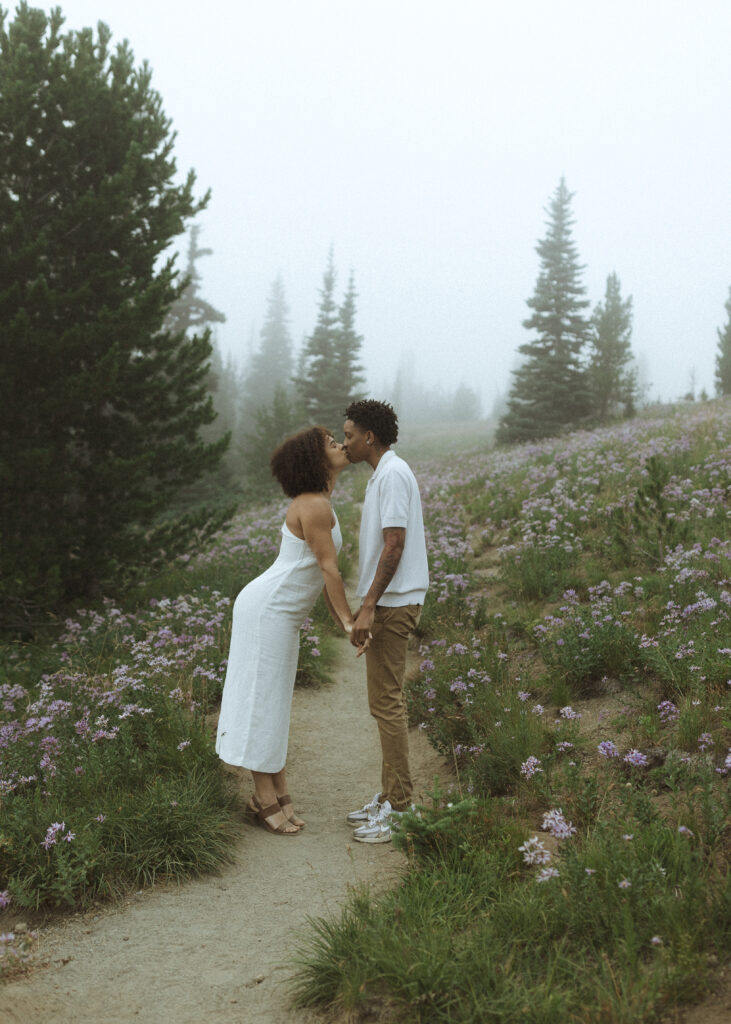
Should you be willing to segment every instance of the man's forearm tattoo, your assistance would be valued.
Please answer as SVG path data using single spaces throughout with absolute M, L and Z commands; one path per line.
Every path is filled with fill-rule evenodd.
M 400 549 L 394 548 L 384 548 L 378 564 L 374 580 L 374 585 L 379 597 L 383 594 L 391 581 L 398 567 L 402 553 Z

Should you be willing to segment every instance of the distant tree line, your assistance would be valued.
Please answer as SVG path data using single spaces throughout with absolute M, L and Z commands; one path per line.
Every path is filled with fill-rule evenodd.
M 617 273 L 608 274 L 604 297 L 588 315 L 589 301 L 581 278 L 583 270 L 572 235 L 571 195 L 562 177 L 549 203 L 546 235 L 536 245 L 541 264 L 533 295 L 526 301 L 532 312 L 522 325 L 534 335 L 518 347 L 523 360 L 513 372 L 512 385 L 497 429 L 497 440 L 506 443 L 531 440 L 634 415 L 640 395 L 637 366 L 631 347 L 633 320 L 632 296 L 623 298 Z M 719 346 L 716 362 L 716 387 L 719 395 L 731 394 L 731 293 L 726 308 L 729 318 L 725 328 L 718 330 Z M 694 384 L 686 397 L 694 399 Z
M 354 273 L 350 274 L 345 292 L 339 302 L 335 293 L 337 276 L 331 251 L 324 274 L 315 324 L 296 355 L 291 337 L 289 311 L 282 275 L 274 279 L 268 296 L 265 317 L 254 349 L 242 368 L 229 359 L 225 366 L 218 350 L 214 350 L 216 369 L 210 380 L 214 405 L 218 414 L 216 430 L 219 436 L 230 434 L 232 438 L 225 465 L 225 486 L 233 493 L 263 493 L 276 490 L 269 468 L 269 455 L 279 442 L 303 426 L 321 424 L 335 431 L 341 429 L 346 405 L 363 395 L 364 374 L 360 359 L 363 338 L 356 330 L 357 298 Z
M 532 312 L 522 325 L 535 335 L 518 347 L 523 359 L 513 374 L 513 382 L 496 437 L 502 442 L 531 440 L 606 421 L 618 415 L 631 416 L 635 410 L 638 389 L 631 348 L 632 318 L 632 298 L 623 298 L 617 273 L 608 275 L 604 300 L 597 305 L 592 316 L 586 315 L 589 304 L 581 278 L 582 269 L 572 235 L 571 194 L 562 178 L 548 206 L 547 234 L 536 244 L 541 266 L 533 295 L 526 301 Z
M 231 515 L 233 506 L 221 507 L 221 494 L 259 493 L 271 485 L 267 457 L 278 441 L 302 425 L 319 422 L 338 431 L 346 404 L 363 394 L 362 336 L 358 333 L 356 280 L 352 271 L 340 296 L 332 251 L 326 263 L 314 326 L 295 353 L 283 280 L 273 280 L 259 337 L 245 368 L 222 358 L 213 333 L 225 317 L 202 296 L 200 262 L 208 253 L 192 220 L 208 205 L 209 193 L 196 197 L 193 171 L 180 184 L 173 152 L 175 136 L 146 64 L 137 67 L 127 42 L 112 49 L 107 26 L 64 33 L 59 9 L 48 15 L 21 2 L 11 23 L 0 8 L 0 617 L 4 626 L 28 624 L 39 611 L 99 594 L 200 543 Z M 525 344 L 499 431 L 502 441 L 523 440 L 631 413 L 638 394 L 631 356 L 632 300 L 622 296 L 618 276 L 609 274 L 604 298 L 589 318 L 576 248 L 571 237 L 570 195 L 562 179 L 550 206 L 547 236 L 537 245 L 542 264 L 525 326 L 536 335 Z M 382 389 L 410 422 L 469 420 L 481 416 L 479 395 L 466 383 L 452 393 L 419 385 L 410 365 Z M 726 327 L 719 331 L 716 383 L 721 394 L 731 393 L 731 294 Z M 184 270 L 179 270 L 173 242 L 189 231 Z
M 263 322 L 255 347 L 241 368 L 229 360 L 224 364 L 214 344 L 216 373 L 212 375 L 213 401 L 219 416 L 214 431 L 231 433 L 234 437 L 225 459 L 226 485 L 231 492 L 263 493 L 276 491 L 269 468 L 269 454 L 279 441 L 304 425 L 319 423 L 340 433 L 346 406 L 364 394 L 365 377 L 361 359 L 363 339 L 356 328 L 357 298 L 354 274 L 351 270 L 343 296 L 336 296 L 337 275 L 331 250 L 324 272 L 315 323 L 296 354 L 291 336 L 289 313 L 284 283 L 280 274 L 272 283 Z M 402 363 L 394 377 L 378 383 L 378 396 L 393 403 L 402 421 L 411 424 L 473 421 L 481 417 L 480 399 L 475 390 L 463 382 L 453 391 L 419 384 L 413 359 L 407 358 Z M 189 266 L 188 275 L 193 283 L 199 278 L 194 268 Z

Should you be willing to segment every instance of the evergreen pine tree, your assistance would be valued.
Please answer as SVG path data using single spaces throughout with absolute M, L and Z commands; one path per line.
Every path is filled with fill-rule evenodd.
M 270 403 L 256 408 L 254 426 L 246 436 L 243 456 L 248 488 L 258 492 L 277 490 L 270 471 L 269 460 L 272 452 L 279 443 L 305 425 L 301 407 L 293 401 L 291 391 L 287 391 L 283 385 L 277 385 Z
M 336 276 L 332 250 L 329 254 L 328 264 L 324 273 L 316 326 L 304 344 L 301 361 L 304 371 L 295 381 L 308 421 L 335 429 L 336 425 L 343 419 L 342 412 L 344 408 L 335 398 L 340 392 L 337 350 L 340 327 L 338 308 L 334 296 Z
M 731 288 L 725 307 L 728 317 L 728 321 L 723 329 L 718 329 L 719 344 L 716 359 L 715 380 L 716 390 L 719 395 L 731 395 Z
M 452 414 L 451 418 L 456 422 L 468 422 L 480 420 L 481 415 L 481 404 L 479 396 L 475 389 L 466 384 L 462 381 L 457 388 L 452 399 Z
M 208 372 L 206 376 L 206 387 L 212 398 L 216 419 L 201 431 L 202 438 L 209 442 L 225 437 L 230 438 L 236 426 L 236 403 L 230 399 L 232 390 L 236 388 L 236 372 L 231 360 L 225 365 L 220 351 L 211 330 L 212 325 L 225 322 L 226 316 L 201 296 L 200 259 L 212 254 L 212 249 L 199 246 L 200 225 L 194 225 L 190 229 L 183 291 L 168 312 L 164 324 L 165 330 L 174 334 L 183 334 L 187 339 L 201 333 L 210 343 L 212 348 Z M 215 486 L 227 489 L 229 482 L 231 448 L 226 452 L 225 461 L 217 469 Z M 193 486 L 192 495 L 199 493 L 200 487 Z M 228 381 L 226 375 L 233 372 L 233 380 Z M 211 489 L 211 481 L 207 481 L 207 491 Z
M 273 281 L 267 303 L 267 309 L 264 322 L 260 332 L 258 346 L 251 356 L 245 374 L 242 389 L 241 423 L 243 433 L 250 433 L 257 421 L 256 415 L 258 410 L 270 405 L 278 388 L 288 395 L 293 391 L 292 383 L 293 365 L 292 344 L 289 329 L 289 310 L 282 278 L 280 274 Z
M 331 250 L 324 276 L 317 322 L 312 334 L 306 339 L 301 355 L 299 372 L 294 381 L 301 397 L 308 422 L 321 424 L 335 430 L 342 425 L 345 407 L 358 395 L 358 388 L 363 381 L 362 370 L 358 360 L 362 339 L 355 329 L 355 305 L 356 293 L 352 273 L 343 303 L 338 308 L 334 296 L 336 277 Z
M 186 269 L 181 293 L 168 311 L 164 324 L 166 330 L 172 333 L 184 333 L 187 337 L 199 333 L 204 333 L 210 337 L 210 325 L 225 322 L 226 316 L 204 299 L 201 294 L 201 277 L 198 267 L 198 262 L 201 258 L 212 254 L 212 249 L 199 247 L 198 240 L 201 226 L 195 225 L 190 228 Z
M 345 408 L 352 402 L 364 397 L 360 389 L 365 382 L 362 364 L 358 363 L 363 339 L 357 332 L 355 326 L 357 292 L 355 288 L 354 274 L 351 270 L 347 290 L 339 309 L 339 328 L 335 343 L 335 357 L 338 366 L 339 394 L 333 396 L 332 414 L 328 414 L 327 424 L 334 420 L 334 425 L 339 425 L 338 415 L 343 418 Z
M 590 398 L 587 373 L 581 360 L 590 332 L 590 325 L 583 312 L 589 304 L 581 278 L 583 266 L 579 264 L 576 246 L 572 237 L 571 194 L 562 178 L 554 193 L 548 208 L 547 234 L 536 246 L 541 266 L 534 293 L 527 303 L 534 313 L 522 323 L 525 328 L 537 331 L 539 337 L 518 347 L 525 359 L 514 372 L 507 413 L 502 418 L 496 435 L 499 442 L 513 442 L 551 436 L 586 421 L 590 411 Z
M 161 525 L 158 518 L 181 488 L 218 464 L 226 443 L 204 444 L 199 431 L 215 416 L 206 383 L 211 347 L 205 336 L 164 330 L 165 315 L 184 289 L 168 247 L 209 198 L 194 199 L 194 172 L 179 185 L 173 153 L 174 134 L 146 65 L 137 68 L 127 42 L 110 51 L 110 30 L 104 25 L 62 35 L 63 18 L 58 8 L 48 16 L 22 2 L 11 24 L 0 11 L 0 322 L 2 326 L 0 392 L 0 512 L 3 564 L 0 605 L 17 616 L 61 599 L 86 594 L 155 556 L 163 545 L 170 554 L 189 543 L 197 527 L 214 526 L 207 514 Z
M 633 358 L 631 348 L 632 322 L 633 318 L 632 298 L 622 299 L 619 279 L 615 272 L 607 277 L 604 303 L 597 303 L 592 320 L 591 350 L 589 369 L 593 411 L 601 422 L 621 410 L 627 417 L 634 412 L 637 388 L 636 372 L 631 365 Z

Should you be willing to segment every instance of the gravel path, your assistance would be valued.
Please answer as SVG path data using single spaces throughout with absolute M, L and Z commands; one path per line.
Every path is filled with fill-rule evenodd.
M 288 768 L 295 804 L 308 826 L 291 840 L 242 823 L 235 862 L 219 874 L 179 886 L 159 887 L 136 894 L 122 904 L 77 915 L 41 930 L 38 960 L 48 965 L 0 989 L 0 1019 L 5 1024 L 169 1024 L 309 1024 L 321 1018 L 290 1008 L 285 982 L 291 973 L 290 957 L 308 917 L 334 912 L 352 886 L 367 882 L 380 888 L 392 884 L 404 867 L 404 858 L 389 844 L 373 846 L 354 843 L 344 815 L 377 790 L 380 773 L 378 733 L 366 707 L 364 660 L 356 660 L 347 642 L 341 639 L 334 684 L 321 689 L 295 691 Z M 418 798 L 431 789 L 435 774 L 447 780 L 448 771 L 420 733 L 411 730 L 412 758 Z M 252 790 L 248 773 L 240 773 L 243 798 Z

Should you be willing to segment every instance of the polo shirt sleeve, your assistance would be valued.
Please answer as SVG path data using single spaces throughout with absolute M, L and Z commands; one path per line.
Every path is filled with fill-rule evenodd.
M 379 508 L 381 523 L 381 528 L 394 527 L 406 528 L 409 520 L 410 490 L 409 481 L 399 472 L 390 472 L 382 482 L 379 492 Z

